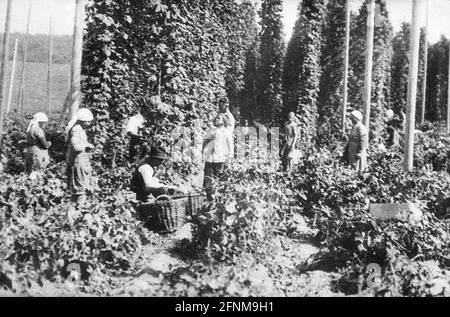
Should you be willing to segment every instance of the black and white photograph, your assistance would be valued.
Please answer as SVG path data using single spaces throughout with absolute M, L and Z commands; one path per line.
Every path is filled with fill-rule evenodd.
M 167 312 L 192 312 L 205 315 L 215 312 L 279 312 L 287 307 L 277 300 L 299 298 L 450 297 L 450 0 L 0 0 L 0 298 L 144 297 L 174 300 L 164 304 Z

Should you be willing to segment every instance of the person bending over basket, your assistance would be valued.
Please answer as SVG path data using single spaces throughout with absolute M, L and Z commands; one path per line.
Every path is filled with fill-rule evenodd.
M 144 161 L 143 163 L 138 166 L 133 175 L 131 182 L 131 190 L 136 193 L 136 199 L 144 203 L 148 201 L 150 195 L 154 196 L 155 198 L 161 195 L 173 195 L 179 190 L 175 186 L 163 185 L 156 176 L 157 171 L 166 160 L 168 160 L 168 154 L 161 148 L 157 147 L 153 147 L 148 157 Z

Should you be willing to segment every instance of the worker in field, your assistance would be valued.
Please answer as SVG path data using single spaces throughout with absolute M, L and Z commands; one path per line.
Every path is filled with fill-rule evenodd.
M 233 137 L 229 130 L 230 126 L 229 117 L 225 113 L 215 118 L 212 128 L 207 133 L 204 139 L 203 146 L 203 153 L 205 162 L 203 187 L 206 189 L 208 199 L 212 201 L 213 187 L 214 179 L 218 178 L 225 169 L 227 162 L 230 162 L 234 156 L 234 150 Z
M 161 195 L 173 195 L 180 190 L 175 186 L 162 184 L 156 175 L 161 166 L 169 159 L 168 155 L 161 147 L 152 147 L 150 153 L 143 163 L 137 167 L 132 177 L 131 184 L 131 190 L 136 193 L 136 199 L 144 203 L 148 201 L 151 195 L 155 198 Z
M 359 111 L 353 111 L 350 118 L 352 122 L 353 126 L 349 136 L 348 151 L 348 161 L 353 169 L 360 172 L 364 172 L 367 167 L 367 159 L 368 137 L 368 132 L 367 128 L 363 125 L 363 114 Z
M 45 113 L 39 112 L 34 115 L 27 128 L 26 135 L 25 147 L 24 151 L 25 165 L 25 172 L 29 175 L 35 172 L 40 172 L 46 168 L 50 162 L 48 150 L 51 146 L 51 142 L 47 141 L 44 130 L 49 120 Z
M 218 104 L 219 104 L 218 108 L 219 116 L 220 116 L 224 117 L 226 126 L 225 127 L 228 132 L 232 135 L 234 131 L 236 123 L 235 119 L 229 108 L 229 99 L 226 97 L 222 97 L 221 99 L 220 97 Z
M 400 147 L 400 132 L 399 132 L 402 128 L 403 123 L 402 122 L 403 119 L 401 120 L 395 117 L 394 111 L 390 110 L 388 110 L 385 115 L 386 119 L 386 130 L 387 134 L 386 145 L 388 149 L 394 149 Z
M 87 109 L 80 109 L 72 120 L 68 124 L 66 132 L 67 132 L 67 153 L 66 157 L 67 163 L 67 181 L 68 189 L 72 195 L 72 199 L 74 202 L 78 201 L 80 197 L 84 196 L 88 190 L 92 190 L 93 185 L 92 170 L 90 159 L 90 154 L 94 147 L 88 140 L 86 132 L 91 126 L 94 119 L 94 117 L 91 111 Z
M 288 116 L 288 120 L 285 125 L 284 129 L 284 133 L 285 141 L 280 153 L 282 161 L 283 169 L 286 172 L 291 172 L 294 166 L 294 162 L 300 158 L 300 154 L 298 149 L 296 148 L 298 140 L 300 139 L 300 134 L 297 117 L 294 112 L 290 112 Z
M 140 147 L 142 143 L 143 138 L 142 134 L 143 128 L 144 130 L 145 121 L 144 117 L 141 112 L 141 109 L 137 109 L 129 120 L 126 127 L 126 132 L 129 138 L 129 148 L 128 159 L 130 163 L 134 163 L 136 158 L 138 155 Z

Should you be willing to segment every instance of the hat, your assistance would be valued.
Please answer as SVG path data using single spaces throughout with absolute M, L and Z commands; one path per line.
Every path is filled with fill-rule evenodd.
M 80 121 L 85 121 L 83 122 L 89 121 L 93 121 L 94 119 L 94 117 L 92 113 L 89 109 L 83 108 L 84 109 L 80 109 L 77 114 L 77 119 Z
M 168 160 L 169 158 L 169 157 L 165 150 L 160 147 L 152 147 L 151 152 L 150 150 L 149 158 L 164 160 Z
M 37 122 L 48 122 L 49 120 L 47 115 L 46 114 L 42 112 L 40 112 L 36 113 L 33 117 L 33 121 L 34 120 Z
M 363 119 L 363 114 L 359 111 L 356 110 L 352 112 L 351 115 L 356 118 L 360 121 L 364 120 Z
M 49 121 L 47 116 L 45 113 L 39 112 L 34 115 L 27 128 L 27 133 L 35 126 L 39 124 L 40 123 L 48 122 Z

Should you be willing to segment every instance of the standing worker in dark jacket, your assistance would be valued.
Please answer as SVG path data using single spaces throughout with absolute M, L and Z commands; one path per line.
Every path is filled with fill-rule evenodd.
M 47 141 L 44 131 L 45 125 L 48 121 L 48 117 L 45 113 L 39 112 L 34 115 L 28 126 L 26 134 L 26 138 L 25 161 L 25 170 L 27 174 L 31 174 L 33 172 L 41 171 L 47 167 L 50 161 L 48 150 L 51 146 L 51 142 Z

